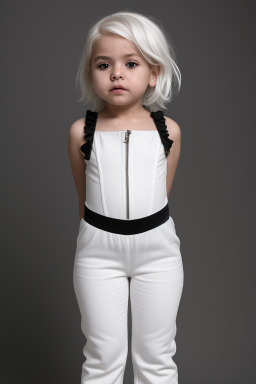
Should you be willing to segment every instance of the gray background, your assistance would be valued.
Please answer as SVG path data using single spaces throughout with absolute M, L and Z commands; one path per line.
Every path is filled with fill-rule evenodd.
M 180 125 L 182 132 L 182 146 L 181 155 L 169 201 L 171 213 L 180 239 L 184 268 L 184 288 L 177 320 L 177 351 L 174 359 L 179 368 L 179 384 L 250 384 L 256 382 L 255 361 L 255 305 L 254 301 L 255 253 L 255 166 L 255 33 L 254 18 L 255 10 L 254 1 L 158 1 L 154 3 L 133 1 L 129 3 L 117 1 L 98 2 L 80 1 L 1 1 L 1 72 L 2 76 L 1 133 L 1 232 L 2 236 L 1 275 L 1 342 L 2 350 L 0 379 L 2 384 L 80 384 L 81 367 L 83 360 L 82 349 L 85 342 L 80 327 L 80 315 L 73 288 L 72 274 L 79 220 L 78 201 L 67 154 L 67 133 L 72 122 L 84 116 L 85 108 L 76 101 L 81 94 L 75 87 L 75 78 L 85 39 L 91 23 L 108 14 L 123 10 L 133 11 L 155 16 L 161 21 L 173 40 L 182 77 L 182 90 L 164 113 Z M 131 384 L 133 373 L 129 350 L 124 382 Z

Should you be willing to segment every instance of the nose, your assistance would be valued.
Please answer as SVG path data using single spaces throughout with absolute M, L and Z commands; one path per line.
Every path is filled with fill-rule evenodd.
M 124 78 L 123 77 L 123 75 L 120 70 L 116 70 L 111 74 L 111 78 L 114 79 Z

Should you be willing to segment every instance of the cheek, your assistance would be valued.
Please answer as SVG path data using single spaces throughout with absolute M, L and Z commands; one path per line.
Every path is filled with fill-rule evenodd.
M 147 71 L 140 69 L 142 70 L 137 70 L 136 73 L 132 73 L 130 77 L 129 75 L 129 78 L 132 83 L 143 84 L 148 81 L 149 77 L 149 73 L 148 75 Z
M 98 93 L 102 94 L 103 91 L 105 87 L 104 86 L 104 82 L 98 78 L 93 78 L 93 81 L 92 82 L 94 90 Z
M 106 75 L 104 76 L 105 75 L 101 72 L 97 72 L 99 73 L 93 73 L 92 75 L 92 79 L 94 86 L 98 88 L 99 86 L 101 89 L 102 85 L 104 85 L 106 81 Z

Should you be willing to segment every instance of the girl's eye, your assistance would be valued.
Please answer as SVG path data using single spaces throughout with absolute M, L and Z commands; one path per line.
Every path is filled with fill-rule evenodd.
M 109 64 L 105 63 L 101 63 L 103 64 L 98 65 L 98 68 L 102 69 L 106 69 L 106 67 L 102 67 L 102 66 L 106 66 Z M 131 64 L 135 64 L 135 66 L 129 66 L 129 68 L 135 68 L 138 64 L 134 62 L 130 62 L 128 63 L 127 64 L 127 65 Z
M 98 68 L 102 69 L 106 69 L 101 67 L 104 65 L 109 65 L 105 63 L 101 63 L 103 64 L 98 65 Z
M 135 66 L 130 67 L 131 68 L 135 68 L 136 65 L 137 66 L 137 63 L 133 62 L 130 62 L 127 64 L 135 64 Z

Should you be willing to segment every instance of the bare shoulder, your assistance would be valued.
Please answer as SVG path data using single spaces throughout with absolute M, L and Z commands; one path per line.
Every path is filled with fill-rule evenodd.
M 78 143 L 83 141 L 84 135 L 84 127 L 85 121 L 84 123 L 84 118 L 80 118 L 72 123 L 69 129 L 69 136 L 72 141 L 78 142 Z
M 166 116 L 163 117 L 165 117 L 167 129 L 169 134 L 169 138 L 175 141 L 176 140 L 181 138 L 181 129 L 178 123 L 176 122 L 172 119 Z
M 68 136 L 68 144 L 70 156 L 74 156 L 76 157 L 78 152 L 83 157 L 84 157 L 84 153 L 80 150 L 81 145 L 82 145 L 86 142 L 84 138 L 84 127 L 85 123 L 84 118 L 80 118 L 72 123 L 69 129 Z

